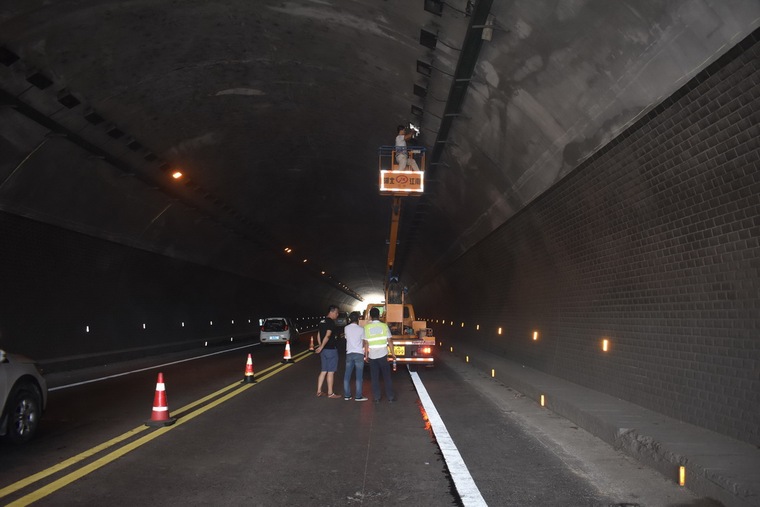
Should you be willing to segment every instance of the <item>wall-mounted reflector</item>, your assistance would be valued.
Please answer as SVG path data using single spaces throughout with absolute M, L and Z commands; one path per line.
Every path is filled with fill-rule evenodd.
M 685 470 L 685 466 L 679 466 L 679 485 L 681 486 L 685 486 L 685 478 L 686 474 Z
M 492 379 L 493 378 L 495 377 L 495 369 L 492 369 L 491 372 Z
M 479 325 L 480 324 L 476 325 L 476 330 L 479 330 Z
M 609 350 L 609 340 L 605 338 L 605 339 L 602 340 L 602 349 L 605 353 L 606 352 Z
M 461 325 L 462 329 L 464 326 L 464 322 L 462 322 Z
M 502 333 L 502 329 L 500 326 L 498 329 L 498 335 L 501 335 Z
M 546 395 L 542 394 L 540 396 L 540 405 L 543 407 L 545 407 L 545 396 Z
M 450 347 L 450 352 L 453 352 L 453 347 L 454 346 Z
M 538 331 L 534 331 L 533 334 L 533 340 L 536 341 L 538 340 Z
M 89 333 L 90 331 L 90 330 L 89 326 L 86 326 L 86 332 Z
M 466 362 L 469 363 L 469 355 L 466 355 Z

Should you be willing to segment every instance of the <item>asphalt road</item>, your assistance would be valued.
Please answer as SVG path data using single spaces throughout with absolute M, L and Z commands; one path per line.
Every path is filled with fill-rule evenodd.
M 162 366 L 154 369 L 148 360 L 51 378 L 52 392 L 40 432 L 32 442 L 20 447 L 0 443 L 0 503 L 15 505 L 107 505 L 168 504 L 199 505 L 381 505 L 400 504 L 426 506 L 462 505 L 409 373 L 402 369 L 393 375 L 398 402 L 358 402 L 315 397 L 319 360 L 308 351 L 308 333 L 290 347 L 295 363 L 282 365 L 283 346 L 247 346 L 230 351 L 208 350 L 206 357 L 170 364 L 182 357 L 155 358 Z M 574 505 L 711 506 L 626 457 L 510 389 L 478 373 L 454 358 L 442 356 L 439 366 L 418 373 L 488 506 L 562 506 Z M 143 422 L 150 418 L 158 370 L 164 374 L 169 409 L 178 422 L 165 428 L 146 427 Z M 257 384 L 241 384 L 248 352 L 253 355 Z M 61 386 L 115 374 L 114 378 L 68 387 Z M 368 369 L 365 373 L 365 393 L 370 393 Z M 336 382 L 336 392 L 342 392 L 342 382 Z

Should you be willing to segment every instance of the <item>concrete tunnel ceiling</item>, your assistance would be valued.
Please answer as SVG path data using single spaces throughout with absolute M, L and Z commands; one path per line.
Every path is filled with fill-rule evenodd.
M 405 199 L 396 269 L 407 286 L 422 282 L 501 225 L 760 25 L 760 3 L 755 0 L 624 1 L 592 0 L 541 1 L 321 0 L 198 2 L 136 1 L 126 2 L 5 0 L 0 13 L 0 210 L 136 247 L 274 283 L 303 283 L 304 269 L 315 275 L 305 283 L 331 283 L 351 303 L 355 294 L 368 299 L 382 292 L 391 198 L 377 195 L 377 146 L 392 143 L 396 124 L 413 122 L 423 129 L 418 142 L 429 149 L 426 196 Z M 171 179 L 174 168 L 185 173 L 181 181 Z

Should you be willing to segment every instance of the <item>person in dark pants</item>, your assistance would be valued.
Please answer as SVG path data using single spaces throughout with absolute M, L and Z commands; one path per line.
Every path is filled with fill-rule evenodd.
M 355 393 L 355 400 L 359 402 L 368 400 L 362 393 L 363 371 L 365 362 L 368 358 L 368 349 L 363 327 L 358 326 L 359 312 L 352 312 L 349 316 L 350 323 L 346 327 L 344 332 L 346 339 L 346 368 L 344 376 L 344 398 L 347 402 L 351 400 L 351 393 L 350 382 L 353 371 L 356 370 Z
M 390 403 L 396 400 L 393 389 L 390 368 L 387 358 L 389 349 L 393 355 L 394 360 L 397 360 L 392 347 L 390 330 L 386 324 L 379 321 L 379 311 L 377 307 L 370 310 L 370 316 L 371 322 L 364 326 L 365 339 L 367 340 L 369 351 L 369 360 L 371 376 L 371 382 L 374 402 L 379 402 L 381 397 L 380 375 L 382 375 L 385 385 L 385 393 Z
M 325 379 L 327 380 L 328 398 L 339 398 L 341 397 L 333 392 L 334 382 L 334 375 L 337 370 L 338 362 L 337 339 L 337 329 L 334 320 L 338 315 L 339 311 L 338 307 L 334 305 L 330 305 L 328 309 L 328 313 L 326 317 L 319 322 L 319 331 L 317 337 L 318 345 L 314 352 L 320 354 L 321 364 L 321 370 L 318 379 L 317 397 L 325 395 L 322 389 Z

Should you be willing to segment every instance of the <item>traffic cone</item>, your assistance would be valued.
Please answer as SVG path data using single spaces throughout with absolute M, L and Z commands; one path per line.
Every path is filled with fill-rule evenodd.
M 290 348 L 289 340 L 287 340 L 286 343 L 283 359 L 282 363 L 292 363 L 291 353 Z
M 315 350 L 314 343 L 314 338 L 312 335 L 310 338 L 310 342 L 309 351 L 313 351 Z
M 246 364 L 244 376 L 243 383 L 256 383 L 253 367 L 252 356 L 249 352 Z
M 158 373 L 157 381 L 151 418 L 145 424 L 149 426 L 168 426 L 176 422 L 176 418 L 170 417 L 165 389 L 165 386 L 162 373 Z

